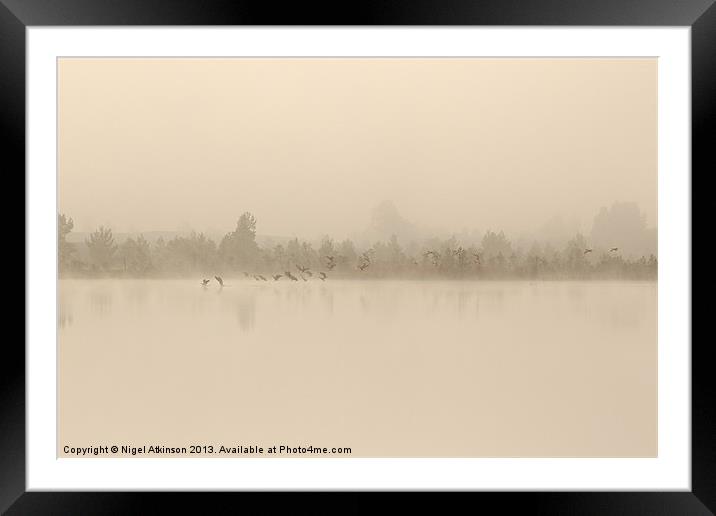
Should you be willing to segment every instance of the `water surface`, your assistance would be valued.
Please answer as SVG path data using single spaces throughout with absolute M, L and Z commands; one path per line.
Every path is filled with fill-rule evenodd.
M 192 444 L 324 446 L 351 447 L 353 457 L 604 456 L 655 456 L 657 439 L 657 284 L 652 282 L 542 282 L 364 281 L 256 282 L 235 279 L 222 289 L 214 282 L 206 289 L 193 280 L 61 280 L 59 292 L 59 445 L 85 446 L 93 444 L 188 446 Z

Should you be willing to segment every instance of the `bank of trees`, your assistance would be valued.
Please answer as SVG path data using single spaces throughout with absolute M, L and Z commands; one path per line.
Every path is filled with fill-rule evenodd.
M 296 273 L 298 267 L 325 272 L 332 277 L 359 278 L 552 279 L 656 279 L 658 261 L 654 255 L 626 258 L 618 251 L 606 246 L 595 246 L 579 233 L 560 246 L 537 242 L 526 248 L 514 245 L 503 232 L 487 231 L 479 244 L 464 245 L 454 237 L 446 239 L 432 238 L 401 244 L 395 235 L 362 248 L 350 240 L 337 241 L 326 235 L 317 243 L 294 239 L 268 246 L 260 246 L 256 239 L 257 220 L 251 213 L 246 212 L 239 217 L 235 229 L 224 236 L 218 244 L 202 233 L 198 233 L 150 242 L 141 235 L 117 243 L 110 227 L 99 227 L 81 243 L 69 243 L 67 237 L 74 228 L 74 221 L 63 213 L 58 216 L 59 249 L 58 260 L 61 276 L 125 276 L 129 277 L 238 275 Z

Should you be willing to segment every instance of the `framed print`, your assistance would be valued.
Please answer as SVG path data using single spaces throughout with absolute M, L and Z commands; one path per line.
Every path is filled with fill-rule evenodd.
M 91 511 L 111 502 L 130 512 L 154 505 L 156 491 L 367 491 L 469 491 L 542 512 L 707 514 L 715 508 L 712 390 L 706 348 L 691 332 L 691 170 L 714 166 L 708 133 L 714 123 L 716 7 L 705 1 L 681 5 L 613 4 L 596 13 L 586 2 L 568 6 L 537 2 L 518 12 L 497 4 L 416 5 L 387 11 L 369 3 L 352 20 L 329 12 L 266 12 L 247 5 L 96 5 L 8 1 L 2 6 L 3 118 L 13 170 L 24 170 L 26 199 L 26 296 L 24 345 L 11 340 L 3 402 L 3 510 L 13 513 Z

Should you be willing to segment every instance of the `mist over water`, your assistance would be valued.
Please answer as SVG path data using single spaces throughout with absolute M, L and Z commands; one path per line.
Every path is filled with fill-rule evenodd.
M 214 281 L 205 289 L 192 280 L 68 279 L 59 281 L 59 343 L 60 441 L 64 443 L 109 442 L 186 446 L 195 442 L 229 444 L 350 446 L 354 456 L 655 456 L 657 439 L 657 286 L 656 282 L 398 281 L 257 282 L 231 278 L 222 290 Z

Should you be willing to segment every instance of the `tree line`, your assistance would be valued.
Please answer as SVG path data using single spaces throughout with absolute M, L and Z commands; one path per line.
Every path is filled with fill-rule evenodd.
M 99 227 L 81 244 L 68 242 L 67 237 L 73 230 L 74 220 L 64 214 L 58 214 L 58 268 L 61 276 L 94 277 L 98 276 L 137 277 L 237 275 L 271 274 L 306 269 L 325 272 L 329 277 L 360 278 L 591 279 L 657 279 L 657 260 L 654 255 L 631 258 L 624 258 L 617 248 L 590 248 L 584 236 L 578 233 L 561 247 L 535 241 L 528 249 L 513 245 L 504 232 L 486 231 L 479 245 L 463 245 L 455 238 L 430 238 L 401 245 L 395 235 L 364 248 L 359 248 L 349 239 L 338 241 L 325 235 L 319 245 L 295 238 L 287 242 L 263 247 L 256 242 L 256 218 L 248 211 L 239 216 L 235 229 L 225 234 L 218 244 L 203 233 L 198 233 L 150 242 L 142 236 L 128 238 L 120 244 L 116 242 L 111 228 Z

